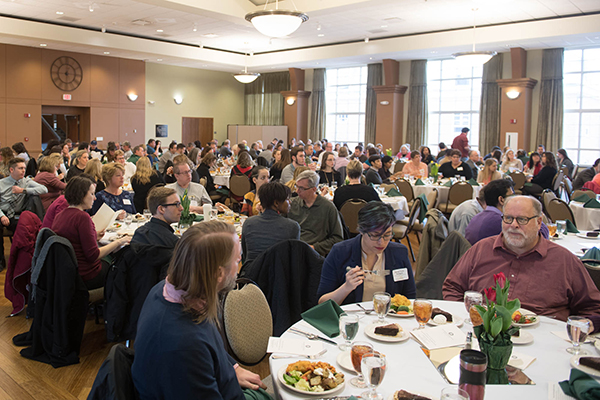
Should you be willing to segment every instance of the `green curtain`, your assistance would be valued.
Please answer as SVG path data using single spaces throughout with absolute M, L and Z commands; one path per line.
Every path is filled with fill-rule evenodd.
M 496 81 L 502 79 L 503 59 L 503 54 L 501 53 L 493 57 L 486 63 L 483 66 L 482 85 L 480 107 L 479 134 L 479 149 L 482 154 L 486 154 L 494 146 L 501 146 L 500 141 L 500 124 L 501 102 L 501 90 Z
M 280 92 L 290 90 L 290 77 L 288 71 L 263 74 L 253 82 L 245 85 L 245 125 L 283 125 L 284 117 L 284 98 Z
M 326 100 L 325 96 L 326 90 L 326 71 L 323 67 L 319 69 L 314 69 L 313 78 L 313 85 L 311 99 L 311 116 L 309 134 L 309 138 L 314 142 L 321 140 L 325 137 L 326 107 Z
M 411 144 L 411 148 L 417 149 L 422 145 L 427 143 L 428 115 L 427 80 L 427 76 L 426 72 L 427 66 L 427 60 L 411 60 L 409 91 L 408 116 L 407 121 L 407 135 L 406 142 Z
M 540 90 L 540 98 L 537 130 L 535 143 L 544 144 L 547 151 L 555 152 L 562 147 L 563 119 L 563 70 L 564 48 L 548 49 L 543 50 L 542 67 L 542 76 Z
M 377 86 L 382 85 L 383 75 L 383 68 L 382 64 L 368 64 L 366 103 L 365 118 L 365 135 L 364 144 L 371 143 L 375 144 L 376 138 L 376 120 L 377 98 L 376 94 L 373 89 L 373 86 Z

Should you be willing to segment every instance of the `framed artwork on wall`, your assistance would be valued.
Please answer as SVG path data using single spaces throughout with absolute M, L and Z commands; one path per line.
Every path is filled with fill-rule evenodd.
M 165 138 L 168 137 L 168 125 L 157 125 L 159 124 L 155 125 L 155 129 L 156 137 L 161 137 Z

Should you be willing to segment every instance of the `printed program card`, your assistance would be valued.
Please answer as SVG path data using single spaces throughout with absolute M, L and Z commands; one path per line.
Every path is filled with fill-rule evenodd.
M 431 328 L 427 328 L 420 330 L 411 331 L 411 335 L 421 344 L 425 347 L 430 350 L 438 349 L 447 347 L 464 346 L 466 339 L 466 334 L 459 329 L 456 325 L 446 325 Z
M 286 339 L 274 337 L 270 337 L 268 344 L 267 353 L 280 353 L 305 356 L 317 354 L 323 350 L 323 344 L 319 341 L 312 341 L 300 339 Z

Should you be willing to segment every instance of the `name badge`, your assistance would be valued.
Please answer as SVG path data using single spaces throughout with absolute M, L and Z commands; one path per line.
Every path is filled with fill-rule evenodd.
M 393 277 L 394 282 L 402 281 L 410 279 L 409 278 L 409 276 L 407 268 L 399 268 L 401 269 L 396 269 L 392 271 Z
M 458 166 L 457 171 L 463 171 L 463 167 L 459 167 Z
M 132 204 L 130 200 L 128 199 L 123 199 L 123 204 L 126 205 L 130 205 Z
M 191 200 L 190 202 L 190 206 L 194 207 L 198 206 L 198 202 L 195 200 Z

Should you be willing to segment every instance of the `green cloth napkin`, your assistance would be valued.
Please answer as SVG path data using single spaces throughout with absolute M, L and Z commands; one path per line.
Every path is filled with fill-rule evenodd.
M 246 400 L 273 400 L 273 399 L 264 389 L 260 388 L 256 390 L 245 388 L 247 389 L 243 389 L 243 393 L 244 395 Z
M 424 193 L 420 195 L 416 197 L 420 199 L 421 199 L 422 205 L 420 209 L 419 215 L 418 218 L 419 222 L 423 222 L 426 216 L 427 210 L 429 203 Z
M 423 182 L 420 178 L 416 180 L 415 185 L 416 186 L 423 186 L 426 184 L 424 183 Z
M 582 194 L 577 197 L 572 199 L 572 201 L 580 202 L 585 203 L 591 199 L 592 198 L 585 194 Z
M 566 222 L 566 229 L 567 233 L 579 233 L 579 231 L 574 223 L 567 219 Z
M 595 264 L 600 263 L 600 250 L 596 247 L 594 247 L 590 249 L 580 258 L 584 261 L 590 261 L 590 263 Z
M 584 205 L 583 207 L 586 208 L 600 208 L 600 202 L 593 198 L 590 198 Z
M 195 214 L 195 219 L 194 221 L 196 222 L 200 222 L 204 220 L 204 216 L 201 214 Z
M 571 371 L 569 380 L 560 382 L 558 383 L 565 394 L 580 400 L 595 400 L 600 399 L 600 383 L 581 370 L 572 368 Z
M 525 184 L 524 182 L 524 187 L 527 186 L 527 187 L 531 187 L 532 185 L 532 183 L 530 182 L 526 182 Z
M 450 187 L 452 186 L 452 182 L 450 180 L 448 181 L 447 182 L 442 185 L 446 187 Z
M 403 196 L 401 192 L 399 192 L 396 188 L 391 188 L 387 193 L 386 192 L 387 196 L 392 197 Z
M 334 337 L 339 335 L 339 315 L 344 311 L 339 307 L 340 306 L 331 299 L 308 310 L 301 314 L 302 318 L 307 322 L 322 332 L 329 337 Z
M 478 182 L 474 179 L 472 178 L 468 180 L 468 183 L 472 186 L 479 186 Z

